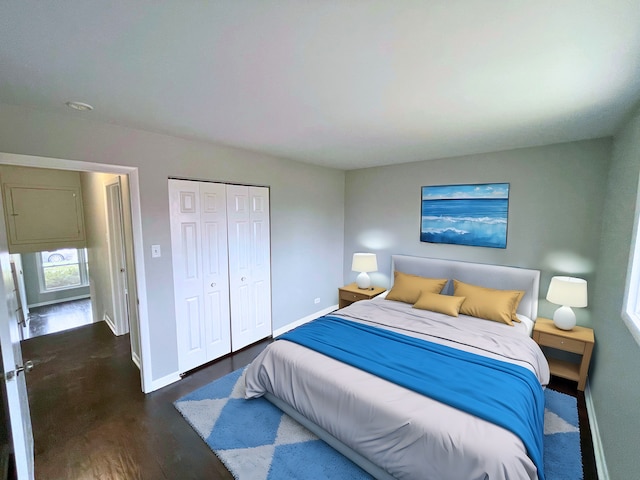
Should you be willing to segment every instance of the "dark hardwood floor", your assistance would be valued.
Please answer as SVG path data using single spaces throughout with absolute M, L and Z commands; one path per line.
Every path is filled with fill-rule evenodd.
M 35 464 L 36 478 L 45 480 L 80 479 L 121 480 L 151 479 L 233 479 L 230 474 L 206 445 L 173 407 L 174 401 L 195 389 L 248 364 L 270 341 L 264 341 L 191 373 L 180 381 L 148 395 L 141 393 L 139 369 L 131 362 L 128 336 L 115 337 L 104 322 L 57 333 L 33 338 L 23 342 L 23 358 L 34 360 L 35 368 L 27 377 L 27 381 L 35 443 Z M 593 450 L 583 393 L 576 391 L 576 383 L 553 378 L 551 388 L 577 397 L 580 419 L 585 480 L 597 479 Z
M 23 341 L 23 358 L 34 360 L 35 368 L 27 378 L 35 447 L 35 470 L 37 479 L 55 480 L 62 479 L 128 479 L 233 479 L 213 453 L 173 407 L 173 402 L 196 388 L 248 364 L 269 342 L 262 342 L 190 374 L 179 382 L 147 395 L 141 392 L 139 370 L 131 361 L 128 336 L 115 337 L 104 322 Z
M 24 339 L 34 338 L 43 335 L 54 333 L 93 323 L 91 307 L 91 299 L 83 299 L 64 302 L 56 304 L 30 308 L 27 327 L 23 329 L 23 333 Z

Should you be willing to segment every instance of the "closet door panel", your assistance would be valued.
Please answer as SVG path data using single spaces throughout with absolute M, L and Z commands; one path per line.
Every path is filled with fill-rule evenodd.
M 252 323 L 252 318 L 250 310 L 252 303 L 251 293 L 249 284 L 240 284 L 237 290 L 237 298 L 238 300 L 235 306 L 236 307 L 233 313 L 232 323 L 234 332 L 238 338 L 237 345 L 240 345 L 240 336 L 248 335 L 251 333 Z M 236 349 L 243 348 L 238 346 Z
M 199 257 L 199 225 L 195 222 L 182 222 L 180 226 L 180 231 L 181 241 L 184 272 L 183 277 L 185 281 L 193 283 L 195 286 L 200 280 Z
M 228 308 L 225 308 L 226 300 L 221 298 L 222 296 L 220 291 L 216 291 L 205 294 L 205 312 L 206 317 L 205 324 L 205 337 L 207 340 L 208 357 L 215 358 L 230 352 L 226 346 L 220 347 L 224 352 L 216 356 L 218 346 L 229 342 L 224 342 L 229 339 L 229 328 L 226 328 L 225 323 L 228 324 L 229 320 L 228 313 Z
M 202 335 L 201 328 L 201 317 L 202 307 L 199 297 L 193 297 L 184 299 L 186 307 L 185 310 L 186 315 L 185 322 L 188 326 L 186 331 L 188 340 L 187 343 L 187 355 L 194 355 L 199 357 L 202 351 L 201 339 Z
M 203 237 L 202 243 L 203 273 L 203 285 L 205 300 L 204 306 L 205 344 L 208 360 L 214 359 L 231 352 L 228 267 L 227 232 L 226 189 L 224 184 L 208 183 L 199 183 L 201 200 L 201 218 Z
M 204 308 L 202 283 L 203 279 L 201 264 L 201 242 L 198 186 L 192 182 L 169 180 L 169 187 L 171 222 L 172 257 L 174 284 L 174 295 L 176 315 L 178 355 L 180 372 L 184 372 L 206 362 L 206 351 L 203 332 Z
M 270 292 L 270 260 L 268 189 L 263 187 L 231 186 L 227 186 L 229 239 L 230 292 L 232 327 L 232 350 L 235 351 L 272 334 L 271 325 Z
M 272 334 L 270 264 L 270 239 L 269 204 L 269 189 L 262 187 L 249 187 L 253 241 L 253 270 L 252 274 L 255 293 L 255 314 L 256 336 L 262 338 Z
M 250 287 L 250 255 L 251 247 L 249 231 L 249 207 L 248 186 L 227 185 L 227 207 L 229 275 L 230 293 L 232 351 L 236 351 L 253 342 L 252 327 L 252 321 L 250 309 L 252 302 Z

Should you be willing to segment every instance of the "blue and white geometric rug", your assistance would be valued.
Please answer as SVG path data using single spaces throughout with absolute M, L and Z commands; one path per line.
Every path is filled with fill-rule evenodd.
M 371 479 L 372 477 L 270 403 L 264 399 L 244 400 L 244 369 L 239 369 L 183 397 L 174 403 L 176 408 L 219 458 L 237 480 L 270 480 L 291 479 L 318 480 L 342 478 L 355 479 Z M 581 480 L 583 476 L 576 399 L 561 393 L 546 389 L 544 452 L 545 471 L 547 480 Z

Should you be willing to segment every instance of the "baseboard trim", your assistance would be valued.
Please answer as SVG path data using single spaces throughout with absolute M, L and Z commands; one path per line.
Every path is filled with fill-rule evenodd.
M 34 308 L 61 303 L 78 300 L 91 298 L 90 295 L 81 295 L 47 301 L 27 305 L 28 309 Z
M 105 312 L 103 319 L 110 329 L 114 335 L 114 336 L 118 336 L 116 330 L 115 324 L 108 314 Z
M 338 305 L 334 305 L 329 307 L 293 322 L 273 331 L 272 336 L 275 338 L 297 327 L 315 319 L 321 316 L 326 315 L 338 309 Z
M 591 432 L 597 473 L 599 480 L 609 480 L 609 476 L 604 453 L 604 450 L 601 439 L 591 392 L 588 382 L 585 391 L 585 401 Z
M 153 380 L 151 385 L 148 390 L 146 383 L 144 393 L 146 394 L 158 390 L 171 384 L 179 381 L 182 377 L 177 373 L 173 373 L 161 378 L 156 380 Z
M 137 366 L 139 370 L 143 370 L 141 368 L 141 364 L 139 356 L 132 350 L 131 355 L 132 353 L 132 359 L 133 363 Z

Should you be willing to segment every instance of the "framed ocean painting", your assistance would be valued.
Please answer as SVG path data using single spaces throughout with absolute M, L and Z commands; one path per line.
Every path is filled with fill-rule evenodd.
M 423 186 L 421 194 L 421 223 L 420 240 L 426 242 L 500 248 L 506 248 L 509 194 L 509 183 Z

